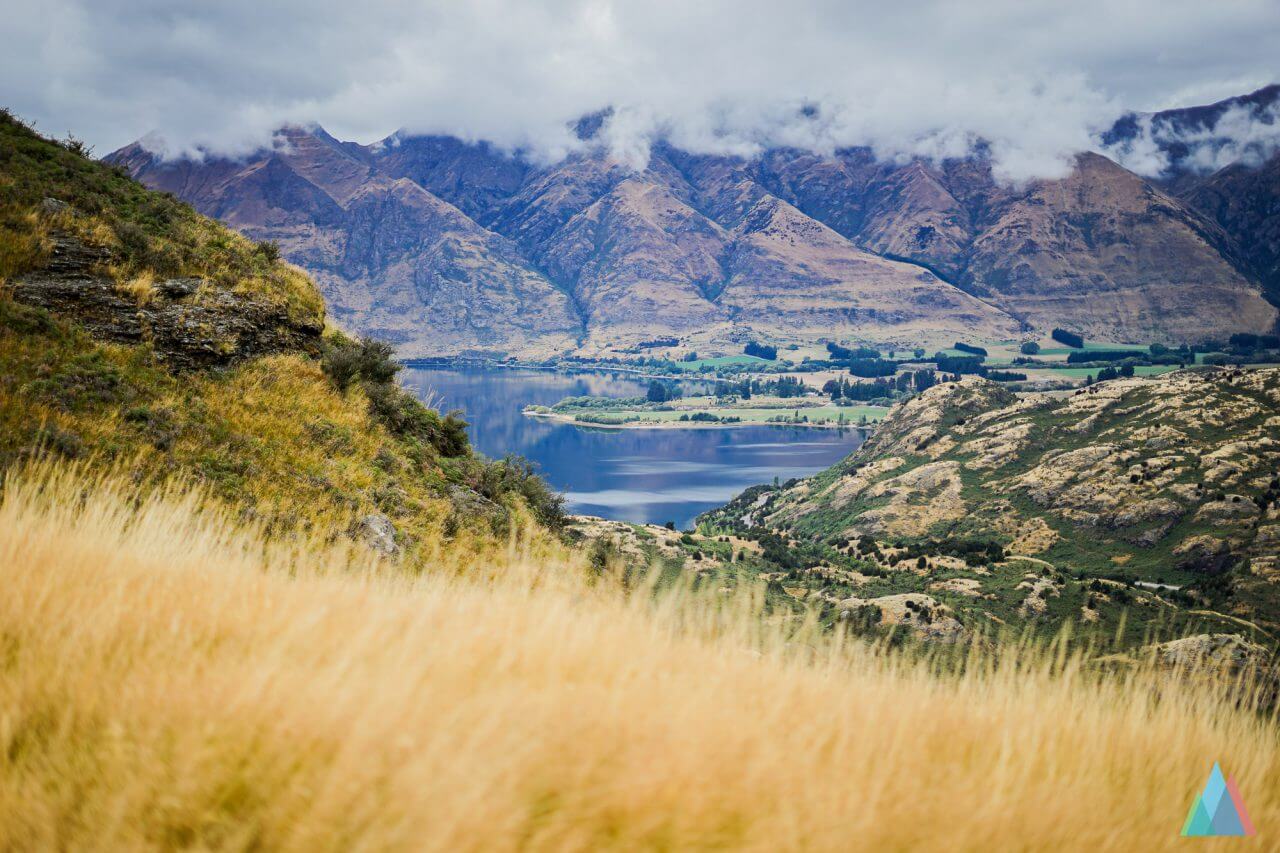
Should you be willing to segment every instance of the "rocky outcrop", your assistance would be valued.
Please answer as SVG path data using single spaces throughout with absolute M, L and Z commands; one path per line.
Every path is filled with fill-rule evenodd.
M 913 397 L 892 410 L 862 450 L 862 455 L 867 457 L 915 453 L 934 458 L 948 449 L 948 443 L 943 440 L 951 426 L 963 427 L 969 418 L 1011 406 L 1017 400 L 1012 393 L 998 384 L 974 378 L 965 378 L 960 381 L 936 385 Z
M 1277 666 L 1274 651 L 1238 633 L 1200 633 L 1169 641 L 1147 645 L 1128 653 L 1109 655 L 1098 659 L 1097 664 L 1105 669 L 1149 667 L 1218 689 L 1262 711 L 1273 709 L 1280 698 L 1280 670 Z
M 838 606 L 842 620 L 864 620 L 884 628 L 901 628 L 922 639 L 953 644 L 969 638 L 969 633 L 948 607 L 929 595 L 919 593 L 892 595 L 869 599 L 853 597 L 840 601 Z
M 1227 541 L 1210 535 L 1195 535 L 1187 538 L 1174 548 L 1171 554 L 1178 559 L 1178 565 L 1186 570 L 1200 573 L 1217 574 L 1227 569 L 1233 560 L 1231 544 Z
M 122 290 L 114 280 L 98 272 L 110 259 L 108 254 L 66 234 L 55 234 L 49 260 L 44 269 L 18 277 L 9 286 L 15 301 L 45 309 L 72 320 L 99 339 L 128 344 L 148 343 L 159 359 L 176 370 L 215 367 L 274 352 L 291 351 L 318 354 L 323 324 L 299 322 L 284 308 L 247 293 L 243 294 L 217 288 L 198 278 L 178 278 L 155 281 L 143 298 Z
M 1265 670 L 1271 665 L 1272 655 L 1267 649 L 1236 634 L 1200 634 L 1154 645 L 1149 651 L 1161 665 L 1172 668 L 1195 669 L 1206 669 L 1233 675 L 1250 670 Z
M 353 538 L 364 543 L 372 550 L 385 556 L 393 557 L 399 554 L 401 550 L 396 537 L 397 531 L 389 518 L 381 513 L 375 513 L 364 516 L 354 523 L 350 532 Z

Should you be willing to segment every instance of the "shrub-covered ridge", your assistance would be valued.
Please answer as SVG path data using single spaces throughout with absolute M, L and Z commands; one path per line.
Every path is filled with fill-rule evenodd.
M 957 613 L 967 626 L 1026 621 L 1054 629 L 1068 621 L 1105 635 L 1120 629 L 1134 643 L 1156 626 L 1208 621 L 1212 629 L 1241 631 L 1273 644 L 1280 625 L 1280 370 L 1207 369 L 1100 383 L 1070 395 L 1034 394 L 1019 398 L 981 378 L 940 385 L 895 408 L 869 442 L 845 460 L 812 478 L 752 490 L 701 520 L 706 531 L 754 531 L 784 538 L 795 556 L 784 571 L 802 573 L 822 564 L 830 578 L 804 584 L 807 602 L 825 601 L 832 612 L 855 609 L 864 600 L 909 593 L 927 596 L 926 607 Z

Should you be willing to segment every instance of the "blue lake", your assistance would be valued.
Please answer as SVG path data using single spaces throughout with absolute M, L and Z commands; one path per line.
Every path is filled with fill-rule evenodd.
M 512 452 L 532 460 L 551 485 L 564 492 L 569 512 L 637 522 L 662 523 L 673 520 L 681 529 L 690 526 L 695 515 L 722 504 L 751 485 L 813 474 L 844 457 L 863 442 L 865 435 L 858 429 L 843 430 L 769 426 L 722 429 L 595 429 L 525 417 L 521 411 L 528 404 L 551 405 L 570 395 L 643 396 L 646 384 L 619 374 L 587 373 L 568 374 L 533 370 L 433 368 L 407 368 L 401 375 L 404 385 L 437 409 L 460 409 L 465 413 L 473 446 L 483 454 L 496 458 Z

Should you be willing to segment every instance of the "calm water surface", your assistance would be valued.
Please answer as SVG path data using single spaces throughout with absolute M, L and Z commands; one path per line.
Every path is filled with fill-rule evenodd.
M 598 373 L 568 374 L 541 371 L 473 368 L 410 368 L 401 373 L 405 385 L 436 408 L 464 410 L 474 448 L 492 458 L 515 452 L 535 462 L 546 479 L 566 495 L 568 511 L 636 522 L 663 523 L 673 520 L 681 529 L 690 526 L 695 515 L 722 504 L 750 485 L 814 474 L 848 454 L 864 440 L 861 431 L 768 426 L 721 429 L 592 429 L 526 417 L 521 410 L 528 404 L 552 405 L 565 397 L 587 395 L 642 396 L 647 385 L 636 380 Z

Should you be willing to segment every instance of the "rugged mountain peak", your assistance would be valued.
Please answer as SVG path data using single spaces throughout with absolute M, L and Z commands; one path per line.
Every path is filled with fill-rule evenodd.
M 548 270 L 558 280 L 572 283 L 572 292 L 590 327 L 607 336 L 630 333 L 647 338 L 657 317 L 665 317 L 663 328 L 682 333 L 708 327 L 726 319 L 723 310 L 711 303 L 725 274 L 719 260 L 729 237 L 723 229 L 682 202 L 669 188 L 637 176 L 627 178 L 567 223 L 547 246 Z
M 540 262 L 545 261 L 546 253 L 542 247 L 571 219 L 632 174 L 631 170 L 621 164 L 585 154 L 574 154 L 553 167 L 531 177 L 520 190 L 495 209 L 489 221 L 490 227 L 516 241 Z
M 1268 160 L 1274 149 L 1274 144 L 1266 151 L 1266 141 L 1255 132 L 1240 134 L 1240 123 L 1275 125 L 1280 119 L 1280 85 L 1272 84 L 1248 94 L 1229 98 L 1207 105 L 1165 110 L 1153 113 L 1129 113 L 1119 119 L 1103 136 L 1104 146 L 1131 155 L 1136 140 L 1153 145 L 1167 157 L 1164 178 L 1175 180 L 1187 173 L 1201 174 L 1226 166 L 1216 154 L 1216 149 L 1225 148 L 1234 155 L 1249 154 Z M 1219 124 L 1229 117 L 1231 126 L 1219 129 Z M 1245 140 L 1243 148 L 1235 143 L 1241 135 Z
M 942 176 L 933 168 L 920 161 L 916 161 L 884 178 L 865 212 L 865 221 L 859 232 L 859 242 L 876 253 L 895 258 L 912 260 L 929 268 L 948 280 L 957 280 L 962 274 L 966 254 L 972 242 L 973 230 L 968 213 L 946 186 Z
M 454 137 L 438 135 L 415 135 L 400 131 L 365 149 L 380 171 L 396 177 L 405 177 L 452 204 L 477 221 L 483 221 L 506 199 L 518 191 L 532 167 L 517 154 L 502 151 L 486 142 L 466 142 Z
M 274 159 L 285 163 L 302 178 L 323 190 L 340 206 L 345 206 L 350 198 L 375 176 L 369 164 L 361 157 L 349 150 L 319 127 L 287 128 L 277 135 L 278 142 L 268 159 Z
M 528 314 L 553 305 L 556 332 L 589 329 L 592 348 L 629 347 L 629 341 L 679 333 L 706 352 L 729 352 L 745 333 L 798 342 L 818 338 L 933 346 L 962 334 L 1001 341 L 1030 329 L 1066 327 L 1103 341 L 1180 343 L 1272 329 L 1280 316 L 1260 295 L 1263 282 L 1280 303 L 1280 252 L 1268 170 L 1229 170 L 1195 185 L 1153 184 L 1098 153 L 1083 153 L 1067 178 L 1006 187 L 995 181 L 985 154 L 938 163 L 882 161 L 866 148 L 849 148 L 827 156 L 791 149 L 771 150 L 754 160 L 681 151 L 665 141 L 655 144 L 647 168 L 637 171 L 593 144 L 548 167 L 482 142 L 399 132 L 369 147 L 340 142 L 318 127 L 282 129 L 275 147 L 243 160 L 161 161 L 135 144 L 111 156 L 148 184 L 177 194 L 258 239 L 276 240 L 290 258 L 316 274 L 344 321 L 368 330 L 391 328 L 373 317 L 383 302 L 396 302 L 395 336 L 405 352 L 424 353 L 429 336 L 409 329 L 439 322 L 458 330 L 443 355 L 488 321 L 511 329 L 492 313 L 495 304 L 471 305 L 466 294 L 448 304 L 468 317 L 405 316 L 427 283 L 473 278 L 543 283 L 514 297 L 542 299 Z M 1261 110 L 1275 99 L 1265 90 L 1240 101 Z M 491 348 L 500 341 L 477 332 L 471 344 Z M 529 338 L 519 333 L 510 350 L 522 350 Z M 427 196 L 418 198 L 399 182 L 409 181 Z M 1232 108 L 1215 105 L 1198 122 Z
M 1002 339 L 1016 334 L 1020 325 L 1005 313 L 957 289 L 921 267 L 890 261 L 862 250 L 830 228 L 806 216 L 791 205 L 771 196 L 758 200 L 739 223 L 726 262 L 729 277 L 720 301 L 736 315 L 750 313 L 760 317 L 759 323 L 779 335 L 813 334 L 824 328 L 843 338 L 890 341 L 935 336 L 942 330 L 981 329 L 983 335 Z
M 1246 331 L 1264 332 L 1274 327 L 1278 312 L 1262 298 L 1259 288 L 1229 264 L 1218 245 L 1222 233 L 1181 203 L 1106 158 L 1096 154 L 1082 154 L 1072 175 L 1057 181 L 1039 181 L 1003 206 L 997 219 L 976 239 L 964 279 L 968 288 L 985 293 L 1035 328 L 1071 327 L 1090 337 L 1127 341 L 1185 341 Z

